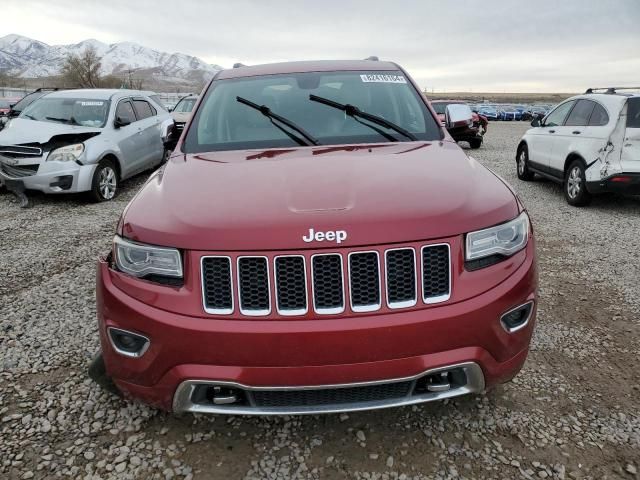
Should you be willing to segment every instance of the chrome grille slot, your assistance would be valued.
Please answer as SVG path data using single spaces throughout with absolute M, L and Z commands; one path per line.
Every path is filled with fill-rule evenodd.
M 351 306 L 354 312 L 362 312 L 378 310 L 381 306 L 381 290 L 379 256 L 378 252 L 373 251 L 369 252 L 353 252 L 349 254 L 349 282 Z
M 348 289 L 350 311 L 354 313 L 379 311 L 383 304 L 392 309 L 414 308 L 418 302 L 418 282 L 421 286 L 420 305 L 449 301 L 452 294 L 452 273 L 451 246 L 445 243 L 420 246 L 422 248 L 405 247 L 377 250 L 308 254 L 287 254 L 268 256 L 203 256 L 201 262 L 203 307 L 207 313 L 228 315 L 235 312 L 248 316 L 265 316 L 272 313 L 272 296 L 277 314 L 283 316 L 306 315 L 310 310 L 320 315 L 340 314 L 347 309 L 345 297 Z M 268 270 L 273 267 L 273 274 Z
M 242 314 L 252 316 L 268 315 L 271 311 L 270 298 L 270 288 L 268 262 L 267 257 L 238 257 L 237 273 L 238 277 L 239 301 L 240 310 Z
M 342 258 L 340 254 L 320 254 L 312 256 L 313 298 L 315 311 L 320 314 L 336 314 L 344 311 L 344 294 L 343 277 Z
M 204 306 L 207 313 L 216 314 L 231 314 L 233 310 L 232 276 L 231 269 L 231 259 L 228 257 L 202 257 L 203 298 Z
M 279 256 L 275 258 L 275 284 L 277 307 L 278 313 L 285 315 L 299 315 L 307 313 L 307 288 L 305 262 L 304 256 Z
M 386 267 L 387 304 L 391 308 L 407 308 L 415 305 L 417 301 L 416 263 L 415 252 L 413 248 L 400 248 L 385 251 Z
M 437 245 L 431 245 L 422 247 L 422 260 L 423 270 L 422 277 L 423 299 L 424 303 L 436 303 L 445 301 L 450 298 L 451 290 L 450 248 L 448 244 L 441 244 Z

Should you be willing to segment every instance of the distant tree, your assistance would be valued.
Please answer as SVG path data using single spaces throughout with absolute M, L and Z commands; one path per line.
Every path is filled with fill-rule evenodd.
M 62 72 L 66 85 L 70 87 L 93 88 L 97 88 L 100 84 L 100 78 L 101 58 L 99 57 L 95 48 L 89 45 L 80 55 L 73 54 L 69 54 L 65 60 L 62 68 Z
M 18 80 L 16 76 L 12 75 L 5 71 L 0 71 L 0 86 L 3 87 L 10 87 L 18 85 Z
M 114 75 L 107 75 L 103 77 L 102 77 L 99 82 L 100 87 L 105 88 L 120 88 L 122 85 L 122 79 Z

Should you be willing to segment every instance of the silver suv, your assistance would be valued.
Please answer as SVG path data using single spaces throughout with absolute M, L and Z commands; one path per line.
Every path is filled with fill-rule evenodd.
M 120 181 L 161 164 L 168 154 L 164 147 L 162 134 L 174 123 L 167 111 L 145 92 L 130 90 L 91 89 L 58 91 L 46 94 L 27 107 L 0 132 L 0 183 L 22 197 L 25 190 L 37 190 L 48 193 L 88 192 L 94 201 L 109 201 L 116 195 Z

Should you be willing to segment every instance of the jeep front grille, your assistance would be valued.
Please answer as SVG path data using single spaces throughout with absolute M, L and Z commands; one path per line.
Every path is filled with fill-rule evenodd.
M 411 247 L 331 253 L 307 254 L 287 254 L 268 256 L 241 255 L 234 259 L 228 256 L 205 256 L 200 260 L 203 286 L 203 305 L 206 312 L 211 314 L 226 315 L 234 313 L 237 303 L 239 314 L 249 316 L 265 316 L 271 314 L 273 302 L 279 316 L 305 315 L 310 310 L 320 315 L 340 314 L 348 308 L 355 313 L 378 311 L 384 305 L 391 310 L 414 307 L 420 298 L 424 304 L 440 303 L 449 300 L 451 293 L 451 256 L 449 244 L 423 245 L 421 249 Z

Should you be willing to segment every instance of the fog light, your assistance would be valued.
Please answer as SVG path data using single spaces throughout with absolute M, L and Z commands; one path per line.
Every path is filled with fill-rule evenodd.
M 50 187 L 58 187 L 62 189 L 63 190 L 67 190 L 71 188 L 73 183 L 73 176 L 71 175 L 64 175 L 66 176 L 61 176 L 56 178 L 58 179 L 50 183 Z
M 139 358 L 146 352 L 150 345 L 150 340 L 145 336 L 124 330 L 110 327 L 108 332 L 113 348 L 120 354 L 128 357 Z
M 530 301 L 509 311 L 502 315 L 500 319 L 501 324 L 506 331 L 510 333 L 513 333 L 526 327 L 530 319 L 533 308 L 534 301 Z

